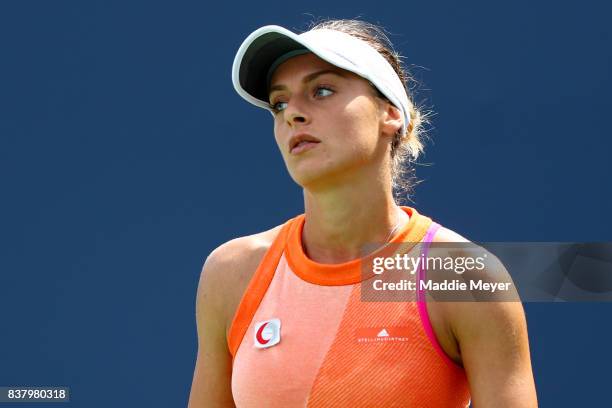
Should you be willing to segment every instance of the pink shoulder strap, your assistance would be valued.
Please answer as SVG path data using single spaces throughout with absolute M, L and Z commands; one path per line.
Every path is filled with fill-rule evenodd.
M 426 268 L 423 268 L 423 264 L 421 264 L 418 270 L 417 277 L 417 298 L 419 315 L 425 331 L 430 340 L 431 343 L 436 350 L 450 366 L 459 367 L 454 361 L 450 359 L 439 343 L 431 324 L 427 310 L 427 306 L 425 290 L 421 288 L 420 282 L 426 280 Z M 441 226 L 437 222 L 432 222 L 425 235 L 422 241 L 421 248 L 422 259 L 427 259 L 430 246 L 436 233 Z

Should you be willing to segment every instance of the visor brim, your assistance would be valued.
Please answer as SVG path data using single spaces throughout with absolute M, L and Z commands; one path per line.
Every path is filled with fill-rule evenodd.
M 274 62 L 287 53 L 298 50 L 310 50 L 308 44 L 296 34 L 278 26 L 266 26 L 254 32 L 244 41 L 235 57 L 232 72 L 234 86 L 239 94 L 255 104 L 269 109 L 267 102 L 268 96 L 268 73 Z

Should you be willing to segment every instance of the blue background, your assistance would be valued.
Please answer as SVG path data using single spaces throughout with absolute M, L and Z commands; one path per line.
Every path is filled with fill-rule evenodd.
M 420 84 L 415 99 L 436 112 L 425 156 L 416 173 L 421 178 L 412 206 L 475 241 L 611 241 L 610 131 L 611 11 L 606 2 L 529 1 L 351 2 L 331 4 L 318 0 L 305 3 L 255 2 L 208 5 L 203 2 L 51 1 L 3 1 L 0 6 L 0 310 L 0 385 L 65 385 L 71 387 L 73 407 L 179 407 L 187 404 L 196 352 L 195 295 L 201 265 L 212 249 L 229 239 L 270 228 L 303 211 L 301 190 L 290 180 L 273 139 L 271 115 L 241 100 L 231 86 L 230 70 L 235 51 L 248 33 L 265 24 L 278 24 L 300 31 L 313 17 L 360 18 L 383 25 Z M 534 371 L 541 407 L 609 405 L 610 329 L 611 304 L 525 303 Z

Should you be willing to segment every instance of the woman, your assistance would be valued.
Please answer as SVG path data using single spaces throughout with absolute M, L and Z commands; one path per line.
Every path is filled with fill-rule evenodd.
M 519 302 L 426 302 L 422 290 L 417 291 L 417 302 L 362 301 L 361 289 L 373 279 L 362 268 L 391 243 L 409 243 L 408 252 L 418 249 L 413 243 L 422 242 L 424 255 L 430 242 L 465 242 L 465 238 L 433 222 L 413 208 L 396 205 L 393 190 L 402 187 L 401 165 L 417 157 L 422 148 L 418 132 L 422 116 L 408 97 L 406 79 L 398 57 L 379 27 L 357 20 L 326 21 L 299 35 L 277 26 L 266 26 L 252 33 L 241 46 L 234 61 L 233 81 L 238 93 L 248 101 L 273 112 L 275 138 L 291 177 L 303 188 L 305 213 L 267 231 L 229 241 L 213 251 L 205 262 L 197 294 L 198 353 L 189 403 L 191 408 L 221 406 L 256 407 L 385 407 L 389 406 L 466 407 L 470 402 L 477 407 L 537 407 L 523 308 Z M 378 241 L 380 248 L 363 254 L 364 245 Z

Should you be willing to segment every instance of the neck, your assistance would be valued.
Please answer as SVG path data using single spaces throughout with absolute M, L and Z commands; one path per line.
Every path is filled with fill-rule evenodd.
M 394 233 L 408 221 L 408 215 L 395 204 L 392 193 L 390 180 L 384 184 L 379 181 L 372 186 L 371 177 L 354 177 L 350 183 L 342 183 L 326 188 L 304 189 L 305 211 L 305 222 L 302 234 L 302 241 L 305 253 L 315 262 L 324 263 L 344 263 L 364 256 L 363 250 L 365 245 L 375 243 L 383 244 L 390 239 L 390 233 L 395 229 Z

